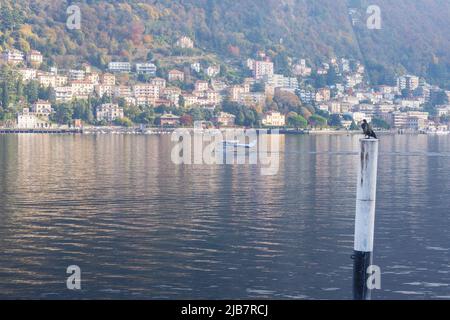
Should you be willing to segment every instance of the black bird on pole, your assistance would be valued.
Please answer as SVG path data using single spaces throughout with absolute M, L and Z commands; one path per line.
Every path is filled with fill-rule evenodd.
M 366 138 L 371 138 L 378 139 L 375 133 L 372 128 L 372 126 L 368 123 L 366 119 L 364 119 L 362 124 L 361 126 L 363 130 L 364 135 L 365 133 Z

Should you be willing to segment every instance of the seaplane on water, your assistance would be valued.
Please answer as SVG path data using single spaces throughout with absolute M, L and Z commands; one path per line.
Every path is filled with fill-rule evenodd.
M 256 146 L 257 141 L 254 141 L 248 144 L 242 143 L 241 144 L 239 140 L 226 140 L 228 141 L 223 141 L 223 143 L 224 147 L 243 148 L 250 149 Z

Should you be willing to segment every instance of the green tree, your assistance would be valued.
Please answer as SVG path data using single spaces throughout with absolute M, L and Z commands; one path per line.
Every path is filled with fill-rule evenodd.
M 179 97 L 178 104 L 180 108 L 185 108 L 185 100 L 183 96 L 181 95 L 179 95 Z
M 188 113 L 192 118 L 193 121 L 200 121 L 204 120 L 204 116 L 202 112 L 199 108 L 193 108 L 189 110 Z
M 310 125 L 314 127 L 318 127 L 321 128 L 326 126 L 327 122 L 327 120 L 323 117 L 316 114 L 313 114 L 308 120 Z
M 314 82 L 314 87 L 318 88 L 322 88 L 326 86 L 327 84 L 327 79 L 326 75 L 320 75 L 315 72 L 311 76 Z
M 426 104 L 422 105 L 423 111 L 427 112 L 432 116 L 436 116 L 437 114 L 437 110 L 435 106 L 430 103 L 424 103 Z
M 91 124 L 94 123 L 94 117 L 93 113 L 92 108 L 89 101 L 79 100 L 76 101 L 72 103 L 73 109 L 73 116 L 72 114 L 73 119 L 80 119 L 87 123 Z
M 18 30 L 19 26 L 23 24 L 25 17 L 21 11 L 16 8 L 11 8 L 4 3 L 0 9 L 0 31 L 11 31 Z
M 386 121 L 380 118 L 373 118 L 371 123 L 373 127 L 378 128 L 389 130 L 391 127 Z
M 265 88 L 264 84 L 260 82 L 256 82 L 252 87 L 252 91 L 255 92 L 264 92 Z
M 25 93 L 27 101 L 31 104 L 35 102 L 39 99 L 39 84 L 37 81 L 33 80 L 29 82 L 28 82 L 25 87 Z
M 72 105 L 68 103 L 62 103 L 64 104 L 59 104 L 55 106 L 55 112 L 51 117 L 51 119 L 59 124 L 70 124 L 73 119 L 73 115 L 74 111 Z
M 133 123 L 129 118 L 125 117 L 123 118 L 119 118 L 113 121 L 114 124 L 118 126 L 127 127 L 132 127 L 133 125 Z
M 155 114 L 154 109 L 148 106 L 145 106 L 139 116 L 138 123 L 149 125 L 154 125 L 155 123 Z
M 340 115 L 338 114 L 331 114 L 331 115 L 328 121 L 328 124 L 333 127 L 342 127 L 342 120 Z
M 232 114 L 236 116 L 235 123 L 240 126 L 252 127 L 257 126 L 260 120 L 258 113 L 253 109 L 243 105 L 233 102 L 228 101 L 224 101 L 221 109 L 225 112 Z
M 430 101 L 433 106 L 442 105 L 446 104 L 449 102 L 448 97 L 445 91 L 441 90 L 431 95 L 431 101 Z
M 9 106 L 10 100 L 10 96 L 9 87 L 7 81 L 3 81 L 2 86 L 2 107 L 3 109 L 7 109 Z
M 307 127 L 308 121 L 303 117 L 302 116 L 295 113 L 291 113 L 288 115 L 287 122 L 290 127 L 299 128 L 303 128 Z
M 139 120 L 140 114 L 142 113 L 141 109 L 138 106 L 130 104 L 129 105 L 125 105 L 124 109 L 124 113 L 125 117 L 126 117 L 132 121 L 137 123 Z
M 340 82 L 341 82 L 342 79 L 341 78 L 337 73 L 334 67 L 330 67 L 326 77 L 326 84 L 329 86 L 335 85 Z
M 361 129 L 360 128 L 355 122 L 356 121 L 352 121 L 352 123 L 349 129 L 352 131 L 356 131 Z
M 300 110 L 300 115 L 304 117 L 304 118 L 308 120 L 313 114 L 307 107 L 301 107 Z

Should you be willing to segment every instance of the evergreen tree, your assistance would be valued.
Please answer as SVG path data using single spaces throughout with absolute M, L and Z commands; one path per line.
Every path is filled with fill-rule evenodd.
M 29 104 L 31 104 L 37 101 L 39 97 L 39 83 L 36 81 L 31 81 L 27 83 L 25 87 L 25 92 L 26 98 Z
M 6 110 L 9 106 L 10 98 L 9 87 L 7 81 L 8 80 L 4 80 L 2 86 L 2 108 Z

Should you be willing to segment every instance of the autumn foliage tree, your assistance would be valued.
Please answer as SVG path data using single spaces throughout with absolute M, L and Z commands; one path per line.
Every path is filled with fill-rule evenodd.
M 274 103 L 278 106 L 278 110 L 283 113 L 287 113 L 291 111 L 295 112 L 299 112 L 299 111 L 301 107 L 301 102 L 297 95 L 291 92 L 285 91 L 276 91 L 273 100 Z
M 193 118 L 192 116 L 188 114 L 184 114 L 184 115 L 180 117 L 180 121 L 181 125 L 186 126 L 192 126 L 193 124 Z

